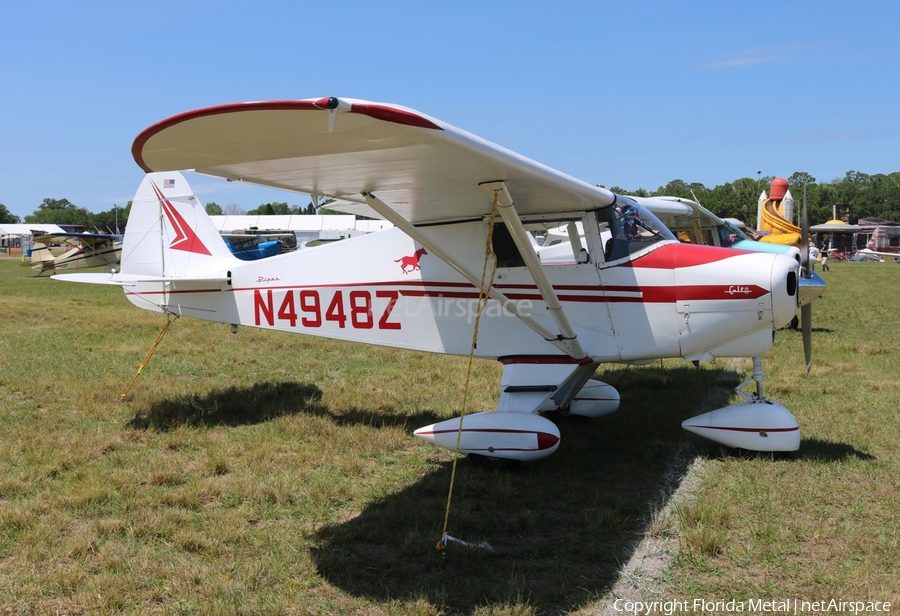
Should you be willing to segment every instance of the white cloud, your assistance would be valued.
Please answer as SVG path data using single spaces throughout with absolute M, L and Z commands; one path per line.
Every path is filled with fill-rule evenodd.
M 700 66 L 700 70 L 713 70 L 734 68 L 752 65 L 765 64 L 776 62 L 785 61 L 792 58 L 792 52 L 802 49 L 814 47 L 814 44 L 796 44 L 768 48 L 744 50 L 735 54 L 730 58 L 713 62 Z

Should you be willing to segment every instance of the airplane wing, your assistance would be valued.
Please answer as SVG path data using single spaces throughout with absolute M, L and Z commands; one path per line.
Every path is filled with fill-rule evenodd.
M 171 283 L 173 278 L 163 276 L 135 275 L 112 273 L 75 273 L 71 274 L 59 274 L 51 276 L 51 279 L 62 280 L 69 282 L 126 287 L 134 286 L 140 283 Z M 225 285 L 230 283 L 229 277 L 217 276 L 206 276 L 208 277 L 179 278 L 177 283 L 183 287 L 199 284 L 207 285 L 211 283 Z
M 262 232 L 258 233 L 222 233 L 221 236 L 226 239 L 237 243 L 245 243 L 259 241 L 263 241 L 273 239 L 277 239 L 293 237 L 293 234 L 289 233 L 269 233 Z
M 887 252 L 883 252 L 874 250 L 868 248 L 864 248 L 857 251 L 865 255 L 871 255 L 876 256 L 882 258 L 888 258 L 892 259 L 896 261 L 900 261 L 900 253 Z
M 35 236 L 34 241 L 46 244 L 68 243 L 82 247 L 90 248 L 95 250 L 99 248 L 111 245 L 117 238 L 114 236 L 107 234 L 69 233 L 52 233 Z
M 475 219 L 490 212 L 490 201 L 478 184 L 504 181 L 520 215 L 599 209 L 616 201 L 611 191 L 591 185 L 411 109 L 395 105 L 333 98 L 241 103 L 200 109 L 175 116 L 149 127 L 137 137 L 131 150 L 136 161 L 146 172 L 184 170 L 334 199 L 327 207 L 341 211 L 382 218 L 367 206 L 363 193 L 372 193 L 412 225 Z

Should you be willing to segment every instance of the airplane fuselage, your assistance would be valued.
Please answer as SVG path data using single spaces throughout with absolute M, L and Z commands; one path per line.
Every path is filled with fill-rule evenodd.
M 231 283 L 141 283 L 125 290 L 134 305 L 220 322 L 426 351 L 462 355 L 468 354 L 480 291 L 439 259 L 426 253 L 404 233 L 396 229 L 252 262 L 232 260 L 222 265 Z M 617 263 L 593 262 L 543 266 L 586 353 L 597 362 L 641 361 L 661 357 L 749 356 L 746 348 L 727 349 L 730 342 L 747 336 L 756 356 L 771 346 L 771 331 L 789 321 L 797 305 L 786 278 L 797 262 L 782 256 L 660 242 Z M 482 318 L 476 355 L 487 359 L 513 355 L 554 355 L 560 351 L 529 329 L 517 316 L 494 300 L 489 300 Z M 539 292 L 525 267 L 499 266 L 494 287 L 514 302 L 519 311 L 552 330 L 554 326 Z M 431 228 L 428 235 L 435 244 L 456 246 L 469 269 L 481 271 L 487 228 L 486 222 L 472 222 Z

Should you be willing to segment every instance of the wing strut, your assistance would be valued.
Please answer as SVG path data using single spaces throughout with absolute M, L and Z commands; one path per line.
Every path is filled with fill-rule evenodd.
M 431 253 L 439 258 L 477 288 L 480 284 L 480 277 L 469 270 L 449 253 L 407 220 L 398 214 L 390 207 L 371 193 L 363 193 L 367 204 L 376 212 L 423 246 Z M 583 352 L 577 357 L 573 355 L 568 341 L 552 333 L 529 316 L 519 310 L 518 305 L 496 289 L 492 287 L 487 292 L 488 296 L 498 302 L 508 311 L 546 340 L 568 355 L 580 360 L 586 356 Z
M 497 194 L 500 215 L 507 227 L 535 283 L 550 314 L 560 331 L 559 341 L 565 346 L 566 353 L 575 359 L 583 359 L 587 356 L 582 348 L 553 287 L 545 273 L 539 259 L 530 242 L 527 233 L 515 208 L 514 203 L 503 180 L 479 184 L 482 189 L 492 200 Z

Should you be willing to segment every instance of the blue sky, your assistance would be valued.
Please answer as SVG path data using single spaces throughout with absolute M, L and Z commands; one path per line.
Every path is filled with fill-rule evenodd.
M 454 3 L 380 2 L 229 2 L 7 2 L 0 25 L 0 202 L 20 218 L 34 211 L 45 198 L 65 199 L 96 212 L 131 200 L 143 175 L 131 157 L 131 143 L 141 130 L 167 117 L 196 108 L 241 101 L 341 96 L 409 106 L 593 184 L 654 190 L 674 179 L 714 186 L 742 177 L 783 176 L 805 170 L 823 183 L 855 170 L 871 174 L 900 171 L 900 35 L 900 5 L 886 1 L 752 2 L 499 2 L 458 0 Z M 274 200 L 305 205 L 306 198 L 197 176 L 189 178 L 202 201 L 249 208 Z

